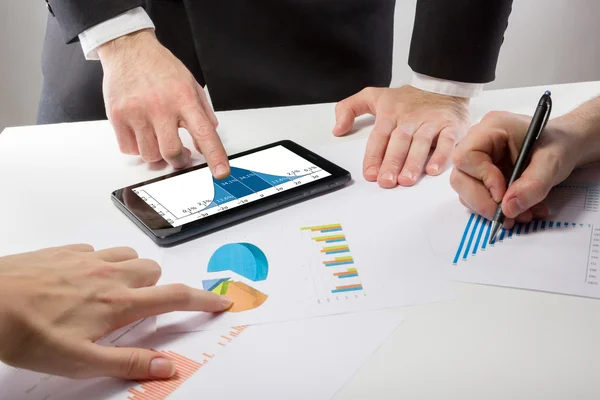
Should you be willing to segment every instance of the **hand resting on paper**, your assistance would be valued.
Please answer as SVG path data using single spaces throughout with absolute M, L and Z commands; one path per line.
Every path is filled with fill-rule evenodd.
M 354 120 L 360 115 L 367 114 L 375 115 L 375 125 L 368 140 L 363 163 L 363 174 L 366 180 L 373 182 L 377 181 L 381 188 L 392 188 L 398 185 L 411 186 L 415 184 L 423 172 L 434 176 L 442 173 L 449 164 L 455 144 L 467 132 L 469 115 L 468 109 L 469 99 L 431 93 L 409 86 L 404 86 L 399 88 L 367 88 L 357 94 L 339 102 L 336 107 L 336 125 L 332 133 L 337 136 L 343 136 L 352 130 Z M 430 151 L 435 148 L 428 162 Z
M 521 176 L 508 190 L 506 186 L 521 145 L 530 123 L 530 117 L 506 112 L 492 112 L 486 115 L 479 124 L 472 127 L 465 138 L 457 147 L 453 157 L 454 166 L 450 179 L 451 185 L 458 194 L 462 204 L 488 219 L 492 219 L 498 203 L 502 201 L 503 211 L 506 217 L 505 227 L 509 228 L 513 226 L 515 221 L 526 223 L 533 219 L 546 218 L 549 210 L 543 203 L 551 188 L 566 179 L 575 168 L 600 160 L 600 132 L 598 128 L 600 121 L 600 100 L 596 98 L 563 116 L 550 120 L 535 146 L 530 163 Z
M 127 248 L 115 248 L 96 251 L 89 245 L 79 244 L 14 255 L 0 258 L 0 361 L 15 367 L 74 378 L 106 376 L 128 379 L 168 378 L 176 372 L 174 364 L 157 353 L 147 349 L 103 347 L 94 342 L 110 332 L 143 318 L 173 311 L 197 311 L 220 312 L 231 306 L 231 299 L 178 284 L 173 285 L 155 286 L 161 274 L 160 266 L 153 261 L 139 258 L 134 250 Z

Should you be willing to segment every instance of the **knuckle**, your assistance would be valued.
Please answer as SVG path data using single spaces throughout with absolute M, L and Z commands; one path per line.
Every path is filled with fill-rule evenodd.
M 467 157 L 465 152 L 461 150 L 460 146 L 458 146 L 455 150 L 452 156 L 452 159 L 453 165 L 459 168 L 462 166 L 464 166 L 467 161 Z
M 397 129 L 396 128 L 392 134 L 395 138 L 405 142 L 411 142 L 412 140 L 412 136 L 413 136 L 407 129 L 401 128 Z
M 491 111 L 484 115 L 485 116 L 481 119 L 481 123 L 477 125 L 479 125 L 482 123 L 492 123 L 499 120 L 505 119 L 508 113 L 504 111 Z
M 184 284 L 178 283 L 171 286 L 173 297 L 177 303 L 182 304 L 188 304 L 192 299 L 191 288 Z
M 399 171 L 402 167 L 403 166 L 399 158 L 394 157 L 390 157 L 390 158 L 384 160 L 384 165 L 382 166 L 382 170 L 390 169 L 394 171 Z
M 461 180 L 459 175 L 456 170 L 453 170 L 450 176 L 450 179 L 449 179 L 451 187 L 456 191 L 459 192 Z
M 198 100 L 198 92 L 193 86 L 186 84 L 179 84 L 173 89 L 179 94 L 181 101 L 186 103 L 195 102 Z
M 164 147 L 160 149 L 163 158 L 168 159 L 174 159 L 180 157 L 183 152 L 183 146 L 181 145 L 173 145 L 165 147 Z
M 130 378 L 134 377 L 136 373 L 139 369 L 141 362 L 141 358 L 137 352 L 130 352 L 127 357 L 123 358 L 120 364 L 119 370 L 124 378 Z
M 145 268 L 148 275 L 157 281 L 161 277 L 162 273 L 162 269 L 158 263 L 152 260 L 146 259 L 148 260 L 144 260 L 145 264 Z
M 94 263 L 90 272 L 89 276 L 92 277 L 109 279 L 113 277 L 117 271 L 116 267 L 109 263 Z

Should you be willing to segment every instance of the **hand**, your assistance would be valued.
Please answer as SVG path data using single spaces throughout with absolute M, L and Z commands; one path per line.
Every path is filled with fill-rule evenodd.
M 161 274 L 160 266 L 150 260 L 138 259 L 135 251 L 129 248 L 116 248 L 98 251 L 87 245 L 73 245 L 0 258 L 0 360 L 10 365 L 35 371 L 76 378 L 107 376 L 130 379 L 168 378 L 176 372 L 174 364 L 155 352 L 143 349 L 106 347 L 93 343 L 107 333 L 143 318 L 176 310 L 221 312 L 231 305 L 231 300 L 214 294 L 180 285 L 155 286 Z
M 502 210 L 506 217 L 505 228 L 511 228 L 515 221 L 525 223 L 534 220 L 548 217 L 549 210 L 542 202 L 548 194 L 552 187 L 565 180 L 576 167 L 581 164 L 582 146 L 586 146 L 582 135 L 578 134 L 574 125 L 560 118 L 550 121 L 536 143 L 530 163 L 520 178 L 513 183 L 507 191 L 506 186 L 530 123 L 531 117 L 503 112 L 493 112 L 486 115 L 479 124 L 473 126 L 465 138 L 456 148 L 453 159 L 455 166 L 450 179 L 451 184 L 460 197 L 460 201 L 467 207 L 488 219 L 493 219 L 498 203 L 502 202 Z
M 366 113 L 376 116 L 375 125 L 369 138 L 363 164 L 363 173 L 366 180 L 375 181 L 383 188 L 393 188 L 398 184 L 404 186 L 413 186 L 424 170 L 430 175 L 438 175 L 444 171 L 449 162 L 455 144 L 467 130 L 468 116 L 468 99 L 447 96 L 426 92 L 409 86 L 394 89 L 384 88 L 368 88 L 338 103 L 336 107 L 336 125 L 333 132 L 337 137 L 347 134 L 352 128 L 355 118 Z M 429 162 L 427 161 L 431 148 L 435 148 Z
M 152 31 L 145 30 L 121 37 L 101 46 L 98 50 L 104 71 L 103 91 L 107 115 L 115 130 L 121 151 L 126 154 L 140 154 L 145 162 L 157 162 L 163 159 L 176 168 L 183 168 L 189 164 L 191 151 L 183 147 L 178 131 L 179 127 L 186 128 L 193 138 L 196 149 L 204 155 L 215 178 L 223 178 L 229 175 L 229 166 L 227 156 L 216 130 L 218 122 L 203 90 L 189 71 L 172 53 L 159 43 Z

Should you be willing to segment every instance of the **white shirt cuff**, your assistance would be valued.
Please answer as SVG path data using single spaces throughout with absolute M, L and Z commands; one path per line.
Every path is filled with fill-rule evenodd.
M 96 49 L 100 46 L 119 37 L 144 29 L 154 29 L 155 27 L 152 21 L 146 12 L 142 7 L 137 7 L 111 19 L 94 26 L 79 34 L 79 38 L 86 60 L 99 60 Z
M 457 97 L 470 98 L 477 96 L 483 90 L 483 84 L 458 82 L 440 79 L 413 72 L 411 86 L 426 91 L 434 93 Z

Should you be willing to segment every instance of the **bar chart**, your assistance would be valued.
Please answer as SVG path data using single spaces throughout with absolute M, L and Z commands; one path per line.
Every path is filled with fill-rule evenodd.
M 334 300 L 355 299 L 365 295 L 365 291 L 358 268 L 346 235 L 340 223 L 305 227 L 301 229 L 312 244 L 310 251 L 312 256 L 310 268 L 314 286 L 314 293 L 319 303 Z
M 478 252 L 485 251 L 487 248 L 502 244 L 506 240 L 548 230 L 587 228 L 591 228 L 592 224 L 588 224 L 565 221 L 543 220 L 536 220 L 525 224 L 517 223 L 509 230 L 502 228 L 495 240 L 489 243 L 491 228 L 491 222 L 479 215 L 471 214 L 468 219 L 453 259 L 453 264 L 457 265 L 459 261 L 466 261 L 471 257 L 475 256 Z

